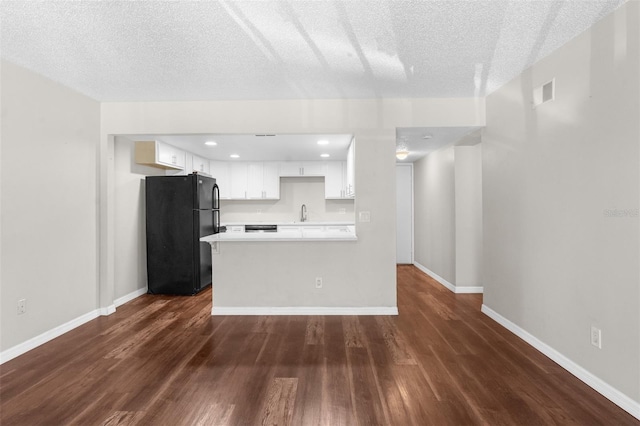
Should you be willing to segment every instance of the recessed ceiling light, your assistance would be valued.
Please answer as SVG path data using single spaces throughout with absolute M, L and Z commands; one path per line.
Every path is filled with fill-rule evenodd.
M 326 158 L 330 157 L 330 154 L 326 153 L 324 153 L 320 155 L 321 157 Z
M 317 141 L 317 144 L 320 145 L 328 145 L 329 143 L 329 141 L 327 140 L 321 140 Z
M 217 142 L 213 141 L 206 141 L 204 144 L 208 146 L 216 146 L 217 144 Z
M 231 153 L 230 158 L 238 158 L 241 157 L 237 154 L 232 154 Z
M 431 134 L 427 134 L 423 136 L 423 139 L 431 139 L 433 136 Z

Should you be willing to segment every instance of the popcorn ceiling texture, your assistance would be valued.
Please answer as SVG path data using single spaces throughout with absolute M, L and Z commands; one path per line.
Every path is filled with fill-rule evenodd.
M 485 96 L 519 74 L 523 70 L 588 28 L 620 5 L 625 0 L 513 1 L 492 0 L 454 1 L 302 1 L 288 2 L 192 1 L 72 2 L 0 1 L 1 47 L 2 58 L 37 72 L 101 101 L 140 101 L 261 99 L 408 97 L 462 97 Z

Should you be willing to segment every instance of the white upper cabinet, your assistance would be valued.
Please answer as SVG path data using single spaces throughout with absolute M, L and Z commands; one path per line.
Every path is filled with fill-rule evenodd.
M 325 199 L 338 199 L 351 198 L 347 192 L 347 177 L 346 162 L 340 161 L 331 161 L 326 164 L 325 189 Z
M 247 199 L 248 185 L 248 164 L 243 162 L 231 162 L 229 165 L 230 191 L 231 191 L 230 198 L 233 199 Z
M 210 160 L 205 159 L 196 155 L 192 155 L 192 171 L 197 173 L 206 175 L 210 175 Z
M 326 163 L 321 161 L 311 161 L 307 162 L 280 162 L 280 177 L 286 177 L 311 176 L 325 176 L 326 172 Z
M 211 160 L 209 165 L 210 169 L 210 173 L 212 177 L 216 179 L 216 183 L 219 187 L 221 199 L 231 199 L 231 189 L 229 171 L 229 163 L 221 161 L 215 161 Z
M 136 163 L 159 168 L 171 170 L 185 170 L 186 156 L 185 152 L 173 146 L 157 141 L 139 141 L 135 143 L 135 159 Z
M 264 162 L 263 177 L 263 188 L 266 199 L 280 199 L 280 187 L 279 164 L 276 162 Z
M 353 139 L 348 149 L 346 167 L 346 193 L 347 197 L 351 198 L 355 197 L 355 149 L 354 142 Z
M 254 199 L 279 199 L 280 195 L 280 190 L 278 168 L 278 163 L 272 162 L 253 162 L 248 164 L 248 175 L 247 198 Z

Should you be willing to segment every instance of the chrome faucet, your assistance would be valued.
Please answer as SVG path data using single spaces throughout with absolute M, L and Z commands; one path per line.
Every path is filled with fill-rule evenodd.
M 307 219 L 307 209 L 305 204 L 302 204 L 301 209 L 301 219 L 300 217 L 301 222 L 305 222 Z

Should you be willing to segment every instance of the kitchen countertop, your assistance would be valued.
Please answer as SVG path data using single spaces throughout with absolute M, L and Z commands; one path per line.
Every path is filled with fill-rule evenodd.
M 243 222 L 229 222 L 221 223 L 221 225 L 226 226 L 242 226 L 250 224 L 253 225 L 268 225 L 291 226 L 354 226 L 356 222 L 350 221 L 307 221 L 303 222 L 297 221 L 247 221 Z
M 279 242 L 302 241 L 306 242 L 323 241 L 357 241 L 357 237 L 355 233 L 355 226 L 345 226 L 345 230 L 334 230 L 326 231 L 308 230 L 288 230 L 277 232 L 229 232 L 214 234 L 199 238 L 203 242 L 253 242 L 257 241 L 264 242 Z M 328 225 L 327 221 L 321 224 Z

